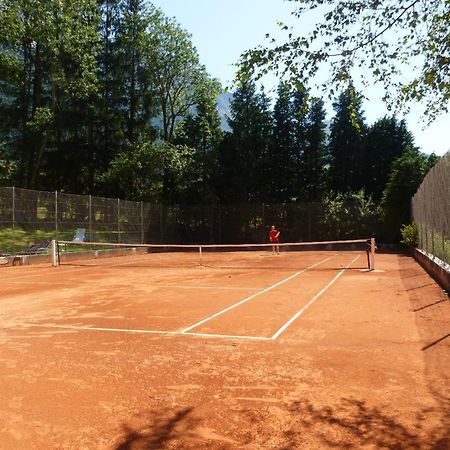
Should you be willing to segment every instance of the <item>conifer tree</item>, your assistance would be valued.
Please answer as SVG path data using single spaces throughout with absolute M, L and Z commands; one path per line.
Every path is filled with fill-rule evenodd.
M 399 121 L 394 117 L 385 117 L 376 121 L 367 131 L 365 138 L 364 150 L 365 154 L 366 178 L 364 187 L 366 192 L 372 195 L 375 200 L 379 201 L 382 197 L 383 191 L 386 186 L 393 161 L 402 155 L 405 148 L 413 146 L 413 136 L 407 129 L 406 124 L 404 120 Z
M 292 98 L 293 128 L 293 155 L 292 153 L 293 175 L 292 183 L 293 189 L 292 194 L 293 198 L 300 201 L 304 200 L 304 187 L 303 164 L 303 159 L 307 142 L 307 124 L 308 102 L 308 93 L 302 85 L 298 85 L 296 89 L 293 91 Z
M 263 163 L 263 159 L 267 153 L 269 143 L 271 127 L 271 116 L 268 99 L 263 92 L 258 93 L 254 82 L 250 79 L 244 79 L 240 84 L 233 97 L 231 105 L 231 116 L 228 121 L 231 131 L 226 136 L 219 150 L 220 181 L 219 186 L 221 200 L 227 202 L 245 202 L 260 201 L 265 196 Z
M 320 201 L 326 189 L 326 161 L 325 138 L 325 115 L 324 104 L 322 100 L 318 98 L 314 98 L 310 100 L 308 111 L 306 115 L 306 138 L 301 165 L 302 180 L 303 188 L 302 197 L 309 202 L 315 202 Z
M 277 98 L 273 110 L 273 130 L 271 136 L 271 141 L 268 154 L 264 161 L 266 177 L 266 185 L 272 199 L 271 201 L 282 202 L 290 200 L 294 192 L 294 177 L 295 173 L 294 158 L 294 124 L 293 109 L 290 86 L 280 82 L 277 92 Z
M 333 105 L 336 114 L 332 121 L 330 131 L 329 145 L 328 149 L 330 157 L 330 176 L 331 188 L 337 192 L 347 192 L 356 191 L 363 187 L 366 175 L 363 165 L 363 138 L 366 127 L 364 121 L 363 113 L 361 109 L 361 99 L 360 95 L 356 93 L 353 87 L 349 86 L 347 90 L 341 93 Z

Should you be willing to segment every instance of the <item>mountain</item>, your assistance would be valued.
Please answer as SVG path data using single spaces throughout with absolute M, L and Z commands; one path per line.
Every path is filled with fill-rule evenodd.
M 231 113 L 230 105 L 233 98 L 233 94 L 229 92 L 223 92 L 218 96 L 217 101 L 217 107 L 221 121 L 221 126 L 224 131 L 230 132 L 231 130 L 228 124 L 227 119 Z

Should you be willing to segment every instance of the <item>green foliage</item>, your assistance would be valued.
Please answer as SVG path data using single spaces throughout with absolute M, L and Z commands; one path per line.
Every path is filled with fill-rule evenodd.
M 8 253 L 17 252 L 23 250 L 32 245 L 35 245 L 55 237 L 55 231 L 51 230 L 47 231 L 42 229 L 26 230 L 19 227 L 15 227 L 14 230 L 11 228 L 0 228 L 0 232 L 1 252 Z M 73 232 L 71 235 L 64 238 L 73 239 Z
M 408 225 L 403 224 L 400 230 L 402 238 L 400 242 L 410 247 L 417 247 L 418 243 L 418 231 L 417 226 L 415 222 L 411 222 L 413 223 L 407 224 Z
M 311 98 L 306 116 L 305 139 L 305 144 L 300 166 L 300 170 L 302 174 L 301 198 L 310 201 L 319 201 L 323 196 L 327 188 L 327 156 L 325 128 L 325 115 L 324 104 L 322 100 L 317 98 Z
M 110 195 L 122 197 L 132 200 L 143 200 L 148 202 L 161 203 L 163 196 L 164 172 L 169 170 L 181 177 L 192 157 L 192 150 L 185 146 L 176 146 L 166 143 L 155 144 L 146 142 L 130 146 L 127 150 L 119 154 L 111 163 L 110 167 L 101 177 L 100 182 L 109 189 Z
M 331 188 L 337 192 L 347 192 L 356 191 L 365 187 L 367 176 L 364 164 L 364 146 L 363 138 L 366 131 L 366 127 L 362 110 L 362 98 L 351 85 L 341 93 L 333 105 L 336 114 L 331 123 L 328 150 L 330 157 L 330 168 Z
M 381 217 L 381 209 L 373 200 L 371 196 L 361 190 L 356 192 L 344 193 L 330 193 L 324 198 L 323 215 L 323 223 L 326 230 L 326 234 L 330 239 L 363 238 L 369 236 L 376 236 Z
M 353 89 L 349 76 L 348 63 L 333 65 L 333 76 L 346 90 L 335 99 L 335 116 L 332 121 L 329 146 L 326 142 L 323 100 L 309 97 L 306 84 L 321 64 L 331 57 L 328 53 L 318 51 L 313 46 L 327 29 L 319 24 L 315 35 L 264 56 L 264 51 L 252 53 L 254 67 L 278 65 L 278 56 L 294 51 L 284 62 L 292 78 L 289 84 L 281 83 L 274 109 L 263 89 L 258 90 L 248 71 L 241 71 L 229 118 L 230 133 L 222 133 L 216 105 L 220 84 L 208 76 L 189 35 L 178 23 L 144 0 L 46 0 L 2 0 L 0 8 L 0 183 L 39 189 L 118 196 L 124 198 L 166 203 L 263 202 L 321 202 L 325 195 L 329 207 L 326 213 L 336 228 L 329 235 L 346 234 L 353 214 L 359 225 L 352 233 L 362 233 L 380 213 L 371 198 L 379 201 L 394 159 L 399 157 L 412 140 L 404 124 L 384 118 L 367 130 L 361 108 L 361 95 Z M 414 160 L 395 166 L 384 197 L 385 218 L 390 230 L 396 230 L 409 219 L 403 209 L 408 204 L 411 191 L 432 161 Z M 372 10 L 375 27 L 406 6 L 390 4 L 384 13 L 374 5 L 381 2 L 340 2 L 326 20 L 338 33 L 339 40 L 327 37 L 330 47 L 357 43 L 353 34 L 341 34 L 346 30 L 356 31 L 357 16 Z M 303 8 L 328 2 L 308 0 Z M 433 85 L 433 73 L 430 69 L 425 80 Z M 373 67 L 381 78 L 383 64 Z M 334 97 L 337 91 L 335 86 L 326 90 Z M 337 194 L 327 195 L 330 185 Z M 413 88 L 418 92 L 422 87 L 418 82 Z M 406 7 L 402 21 L 411 11 Z M 429 12 L 438 4 L 432 0 Z M 437 33 L 438 22 L 430 29 Z M 439 80 L 446 84 L 446 75 Z
M 387 182 L 393 160 L 400 156 L 405 148 L 413 145 L 413 136 L 407 129 L 404 121 L 399 121 L 394 117 L 385 117 L 378 120 L 368 129 L 364 139 L 364 165 L 363 172 L 365 175 L 365 187 L 368 193 L 371 193 L 376 201 L 380 200 Z
M 13 161 L 9 161 L 6 157 L 6 155 L 2 155 L 2 152 L 0 152 L 0 186 L 12 186 L 12 181 L 13 175 L 17 169 L 17 164 Z
M 383 193 L 382 205 L 386 230 L 386 237 L 388 241 L 398 242 L 400 239 L 400 228 L 402 224 L 410 222 L 410 202 L 412 197 L 418 188 L 429 169 L 433 166 L 436 161 L 436 155 L 426 156 L 413 147 L 406 147 L 401 156 L 393 161 L 388 181 Z
M 221 128 L 221 121 L 217 110 L 216 99 L 220 91 L 220 84 L 215 80 L 207 80 L 206 82 L 197 86 L 195 111 L 190 112 L 187 117 L 179 122 L 176 132 L 175 143 L 187 146 L 192 149 L 193 156 L 185 172 L 185 177 L 181 181 L 184 187 L 176 201 L 183 204 L 211 203 L 217 201 L 214 186 L 218 156 L 218 148 L 223 136 L 223 132 Z
M 258 93 L 255 84 L 252 80 L 248 79 L 242 81 L 234 95 L 231 107 L 231 116 L 228 121 L 232 131 L 225 138 L 219 150 L 219 174 L 218 187 L 219 197 L 226 202 L 248 202 L 261 201 L 267 193 L 264 165 L 270 142 L 270 135 L 272 128 L 272 118 L 269 104 L 269 100 L 262 90 Z
M 347 85 L 353 73 L 353 68 L 363 68 L 362 80 L 366 87 L 376 83 L 382 84 L 386 93 L 384 99 L 390 108 L 407 108 L 408 101 L 423 102 L 426 108 L 425 114 L 430 122 L 439 114 L 448 110 L 450 95 L 450 60 L 444 50 L 449 46 L 450 8 L 449 0 L 417 0 L 409 2 L 384 0 L 363 2 L 332 0 L 290 0 L 299 4 L 294 16 L 306 20 L 308 11 L 323 12 L 323 19 L 317 23 L 308 35 L 296 36 L 293 30 L 280 23 L 281 28 L 288 34 L 287 41 L 279 44 L 268 36 L 270 44 L 243 53 L 240 63 L 241 74 L 255 74 L 259 77 L 271 71 L 282 73 L 294 83 L 300 81 L 305 84 L 314 80 L 319 71 L 324 68 L 330 73 L 330 77 L 322 84 L 324 91 L 333 97 L 338 89 Z M 411 77 L 405 76 L 404 67 L 408 67 Z
M 148 40 L 149 45 L 145 53 L 146 62 L 151 69 L 151 75 L 157 95 L 157 99 L 162 125 L 162 139 L 168 142 L 173 142 L 178 122 L 181 118 L 185 117 L 196 104 L 197 97 L 205 86 L 213 91 L 217 88 L 210 83 L 205 67 L 200 64 L 198 53 L 193 45 L 190 35 L 178 24 L 172 19 L 167 18 L 157 9 L 151 18 Z

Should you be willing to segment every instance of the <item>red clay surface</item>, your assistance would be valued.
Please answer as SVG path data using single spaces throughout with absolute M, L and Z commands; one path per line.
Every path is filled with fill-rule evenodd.
M 171 267 L 170 255 L 143 255 L 131 266 L 126 257 L 114 258 L 113 266 L 96 266 L 96 261 L 55 268 L 47 266 L 4 267 L 0 269 L 0 449 L 327 449 L 450 449 L 450 300 L 432 280 L 410 257 L 396 254 L 377 254 L 377 271 L 362 271 L 364 255 L 353 261 L 357 254 L 340 254 L 310 270 L 302 269 L 335 254 L 325 252 L 298 256 L 261 254 L 236 259 L 236 255 L 218 255 L 213 265 L 182 267 L 182 256 L 174 256 L 180 267 Z

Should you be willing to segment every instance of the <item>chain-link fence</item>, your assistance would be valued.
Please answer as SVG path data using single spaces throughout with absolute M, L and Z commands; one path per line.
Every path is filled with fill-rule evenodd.
M 287 242 L 365 238 L 376 235 L 379 227 L 379 218 L 376 213 L 361 212 L 358 202 L 348 201 L 339 204 L 313 203 L 167 206 L 83 195 L 27 190 L 19 188 L 0 188 L 0 253 L 15 253 L 50 239 L 73 240 L 78 231 L 82 231 L 83 239 L 89 242 L 203 244 L 236 243 L 265 243 L 270 225 L 275 224 L 281 231 L 282 241 Z
M 412 200 L 412 217 L 417 226 L 418 232 L 418 248 L 438 258 L 446 264 L 450 264 L 450 152 L 443 156 L 440 160 L 428 173 Z

